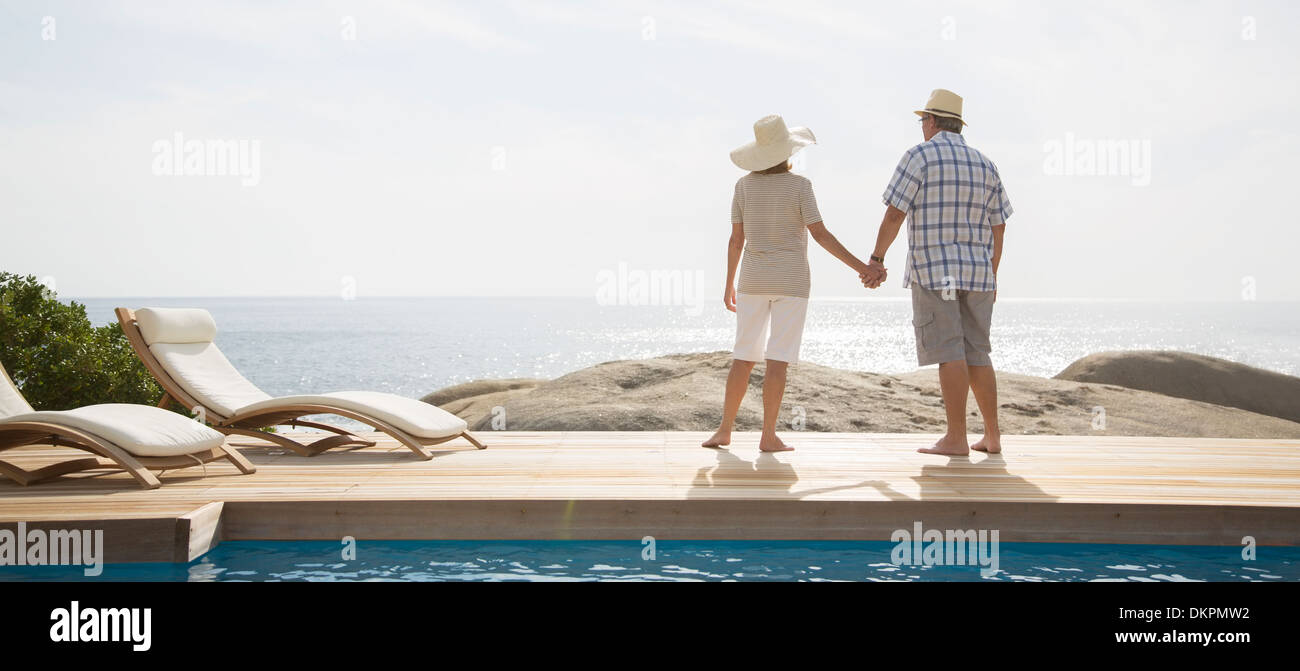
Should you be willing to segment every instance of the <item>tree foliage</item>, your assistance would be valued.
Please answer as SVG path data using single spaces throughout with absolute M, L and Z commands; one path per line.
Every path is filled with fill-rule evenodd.
M 100 403 L 122 403 L 155 404 L 163 392 L 136 356 L 117 323 L 93 328 L 83 305 L 75 301 L 65 304 L 34 277 L 0 272 L 0 361 L 31 405 L 39 410 L 62 410 Z

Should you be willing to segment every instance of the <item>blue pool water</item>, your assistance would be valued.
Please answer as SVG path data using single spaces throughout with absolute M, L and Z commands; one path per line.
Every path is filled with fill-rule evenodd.
M 371 581 L 974 581 L 1300 581 L 1300 547 L 1259 547 L 1254 561 L 1243 560 L 1240 547 L 1023 543 L 1001 543 L 998 549 L 999 572 L 984 579 L 978 566 L 899 566 L 890 562 L 895 543 L 842 541 L 658 541 L 653 558 L 644 557 L 641 541 L 359 541 L 354 559 L 344 560 L 340 542 L 244 542 L 226 542 L 190 564 L 107 564 L 98 578 L 85 578 L 81 567 L 0 567 L 0 581 Z

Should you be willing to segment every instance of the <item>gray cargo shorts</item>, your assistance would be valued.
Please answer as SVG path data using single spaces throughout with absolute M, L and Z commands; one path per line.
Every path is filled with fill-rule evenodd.
M 912 286 L 913 324 L 915 332 L 918 365 L 925 366 L 964 359 L 968 365 L 991 366 L 990 324 L 995 291 L 950 290 L 951 300 L 944 300 L 943 290 L 927 290 L 913 281 Z

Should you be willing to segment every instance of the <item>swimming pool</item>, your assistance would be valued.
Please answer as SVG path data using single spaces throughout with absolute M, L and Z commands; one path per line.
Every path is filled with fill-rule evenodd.
M 1002 543 L 998 549 L 998 570 L 985 579 L 976 565 L 895 565 L 890 559 L 896 543 L 859 541 L 657 541 L 652 548 L 638 540 L 623 541 L 357 541 L 354 558 L 344 559 L 345 546 L 336 541 L 227 541 L 189 564 L 106 564 L 100 577 L 86 578 L 81 567 L 0 567 L 0 581 L 665 581 L 1099 581 L 1300 581 L 1300 547 L 1260 547 L 1254 560 L 1243 560 L 1239 547 L 1023 543 Z

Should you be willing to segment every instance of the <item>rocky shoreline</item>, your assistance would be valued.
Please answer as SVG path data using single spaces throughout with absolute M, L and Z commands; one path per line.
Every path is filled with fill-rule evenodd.
M 1004 434 L 1161 436 L 1300 439 L 1300 379 L 1217 359 L 1179 352 L 1106 352 L 1081 359 L 1052 379 L 999 372 L 999 402 Z M 438 390 L 422 399 L 463 417 L 474 430 L 705 431 L 717 428 L 730 352 L 713 352 L 601 363 L 551 380 L 520 379 L 475 381 Z M 828 432 L 935 433 L 943 431 L 944 415 L 935 367 L 897 376 L 842 370 L 804 362 L 791 367 L 780 429 Z M 755 368 L 736 429 L 749 432 L 760 428 L 763 364 Z M 969 430 L 976 434 L 983 429 L 971 397 Z

